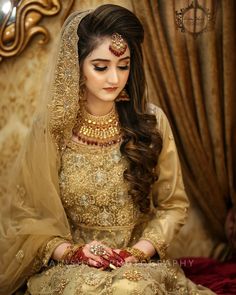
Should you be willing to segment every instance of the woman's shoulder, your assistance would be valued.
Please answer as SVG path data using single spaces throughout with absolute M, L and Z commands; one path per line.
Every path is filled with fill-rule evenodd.
M 159 116 L 165 115 L 164 114 L 164 112 L 161 107 L 160 107 L 153 103 L 149 102 L 147 104 L 147 109 L 148 113 L 153 114 Z
M 152 114 L 156 116 L 158 129 L 163 129 L 163 125 L 165 125 L 168 121 L 168 120 L 163 110 L 158 106 L 153 103 L 149 102 L 147 105 L 147 112 L 150 114 Z

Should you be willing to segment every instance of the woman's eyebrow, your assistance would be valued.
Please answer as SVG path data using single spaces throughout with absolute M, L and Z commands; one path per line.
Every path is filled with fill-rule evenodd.
M 91 60 L 92 62 L 99 61 L 105 62 L 109 62 L 112 60 L 106 59 L 99 58 Z M 130 56 L 125 57 L 118 60 L 120 61 L 126 60 L 130 59 Z

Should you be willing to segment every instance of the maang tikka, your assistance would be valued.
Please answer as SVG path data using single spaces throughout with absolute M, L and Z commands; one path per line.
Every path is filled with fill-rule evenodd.
M 109 47 L 109 50 L 115 55 L 119 57 L 120 56 L 124 54 L 127 48 L 127 44 L 121 35 L 117 33 L 113 33 L 111 37 L 111 43 Z

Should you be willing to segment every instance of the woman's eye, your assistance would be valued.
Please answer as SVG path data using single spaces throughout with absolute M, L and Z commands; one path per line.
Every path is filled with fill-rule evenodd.
M 97 71 L 105 71 L 107 68 L 107 66 L 101 67 L 94 65 L 94 69 Z
M 103 71 L 107 70 L 108 67 L 106 66 L 98 66 L 94 65 L 94 70 L 97 71 Z M 121 70 L 128 70 L 129 69 L 129 65 L 124 65 L 126 66 L 119 66 L 117 67 Z
M 125 65 L 127 66 L 119 66 L 118 68 L 122 70 L 128 70 L 129 69 L 129 65 Z

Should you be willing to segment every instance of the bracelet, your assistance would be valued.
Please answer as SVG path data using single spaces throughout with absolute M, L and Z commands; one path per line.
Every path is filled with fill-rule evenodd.
M 133 256 L 140 262 L 148 262 L 150 259 L 151 258 L 142 251 L 142 250 L 135 248 L 130 247 L 126 247 L 124 250 L 131 254 Z

